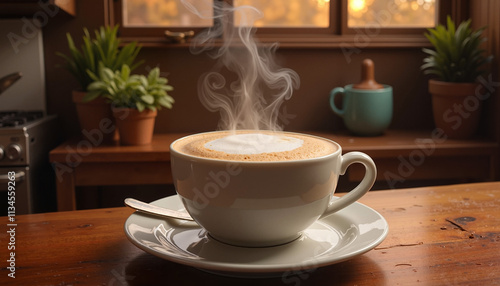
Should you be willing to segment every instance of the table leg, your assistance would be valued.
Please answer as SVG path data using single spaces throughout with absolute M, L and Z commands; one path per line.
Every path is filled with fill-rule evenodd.
M 66 172 L 60 175 L 56 181 L 58 211 L 65 211 L 76 210 L 76 196 L 75 189 L 74 168 L 72 172 Z

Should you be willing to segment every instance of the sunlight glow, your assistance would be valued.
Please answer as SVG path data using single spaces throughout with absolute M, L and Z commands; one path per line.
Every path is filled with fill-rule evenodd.
M 353 0 L 349 1 L 349 6 L 351 10 L 355 12 L 360 11 L 362 11 L 366 6 L 366 1 L 364 0 Z

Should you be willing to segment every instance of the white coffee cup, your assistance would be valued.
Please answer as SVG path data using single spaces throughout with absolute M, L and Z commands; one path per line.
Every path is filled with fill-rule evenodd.
M 173 180 L 177 191 L 186 209 L 199 225 L 206 229 L 211 237 L 222 242 L 239 246 L 255 247 L 274 246 L 292 241 L 300 237 L 301 233 L 317 220 L 340 210 L 358 200 L 373 186 L 376 178 L 376 166 L 369 156 L 360 152 L 352 152 L 342 155 L 341 146 L 336 142 L 323 138 L 312 136 L 335 146 L 334 151 L 319 157 L 287 161 L 237 161 L 208 158 L 182 153 L 176 146 L 192 136 L 200 136 L 207 133 L 200 133 L 181 138 L 172 143 L 170 150 Z M 341 198 L 333 197 L 337 184 L 339 175 L 343 175 L 348 167 L 354 163 L 360 163 L 366 167 L 365 175 L 359 185 Z M 282 134 L 305 136 L 311 136 L 299 133 L 283 132 Z

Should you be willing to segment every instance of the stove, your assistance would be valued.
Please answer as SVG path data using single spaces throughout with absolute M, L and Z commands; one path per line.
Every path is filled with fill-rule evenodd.
M 56 211 L 55 176 L 48 158 L 49 152 L 61 142 L 59 129 L 56 116 L 52 115 L 45 115 L 43 111 L 0 111 L 0 192 L 8 192 L 8 186 L 12 186 L 11 180 L 15 180 L 15 199 L 11 199 L 11 193 L 3 198 L 15 201 L 15 214 L 22 214 L 39 212 Z M 7 210 L 1 209 L 3 216 Z
M 0 111 L 0 127 L 16 127 L 31 122 L 44 116 L 43 111 Z
M 55 184 L 55 175 L 49 160 L 49 152 L 60 143 L 61 129 L 55 116 L 47 115 L 45 65 L 43 43 L 43 35 L 41 27 L 30 25 L 29 30 L 29 40 L 20 45 L 15 46 L 7 41 L 0 41 L 0 79 L 7 75 L 16 74 L 20 75 L 15 82 L 3 89 L 0 95 L 0 191 L 4 207 L 0 207 L 0 215 L 7 215 L 10 207 L 15 207 L 15 215 L 19 214 L 52 211 L 57 211 Z M 26 19 L 13 18 L 11 19 L 0 19 L 0 38 L 6 39 L 11 35 L 26 35 Z

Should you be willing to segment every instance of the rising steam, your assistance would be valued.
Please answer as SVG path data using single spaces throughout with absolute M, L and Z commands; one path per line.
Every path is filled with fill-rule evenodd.
M 274 55 L 278 44 L 268 45 L 258 45 L 254 37 L 255 30 L 253 26 L 254 21 L 261 17 L 261 13 L 253 7 L 243 6 L 236 8 L 231 7 L 222 1 L 214 1 L 216 6 L 214 10 L 214 25 L 197 36 L 193 41 L 190 51 L 196 54 L 207 52 L 210 57 L 217 59 L 217 63 L 212 71 L 203 75 L 198 84 L 198 94 L 203 105 L 211 112 L 220 112 L 219 129 L 228 130 L 239 130 L 243 129 L 258 130 L 281 130 L 278 120 L 280 107 L 284 101 L 290 99 L 294 90 L 300 86 L 299 76 L 293 70 L 279 67 L 275 62 Z M 207 17 L 203 11 L 198 11 L 195 6 L 184 0 L 184 5 L 192 12 L 203 18 Z M 229 83 L 222 74 L 226 69 L 237 77 Z M 230 19 L 233 17 L 241 19 L 239 27 L 235 27 Z M 220 45 L 213 45 L 217 41 L 221 41 Z

